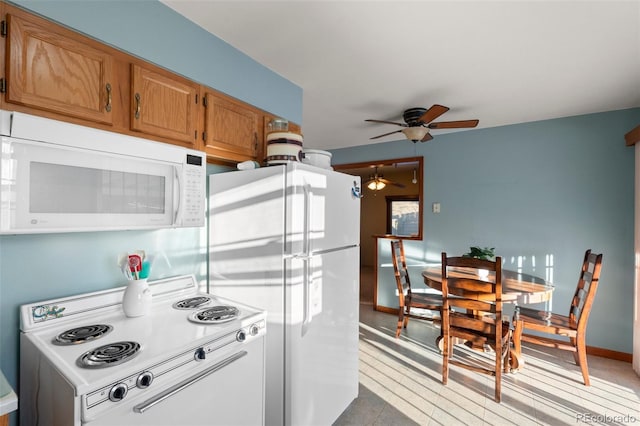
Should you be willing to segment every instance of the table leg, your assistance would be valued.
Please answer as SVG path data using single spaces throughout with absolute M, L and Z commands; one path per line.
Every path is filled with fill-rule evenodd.
M 524 365 L 524 360 L 522 356 L 521 342 L 521 338 L 523 330 L 523 322 L 519 318 L 519 308 L 520 307 L 516 306 L 512 320 L 513 327 L 512 336 L 513 347 L 509 361 L 512 373 L 517 373 Z

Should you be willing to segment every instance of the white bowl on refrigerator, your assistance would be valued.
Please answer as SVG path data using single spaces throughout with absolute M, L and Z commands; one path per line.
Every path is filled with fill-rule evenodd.
M 311 149 L 303 149 L 303 156 L 302 161 L 303 163 L 326 169 L 332 169 L 331 164 L 332 153 L 323 150 Z

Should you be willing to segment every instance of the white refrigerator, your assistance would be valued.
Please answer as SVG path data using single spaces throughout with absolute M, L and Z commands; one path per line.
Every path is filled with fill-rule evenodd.
M 299 163 L 291 163 L 250 170 L 214 174 L 209 177 L 209 292 L 267 310 L 266 381 L 265 423 L 269 426 L 330 426 L 358 395 L 359 253 L 360 205 L 360 178 Z

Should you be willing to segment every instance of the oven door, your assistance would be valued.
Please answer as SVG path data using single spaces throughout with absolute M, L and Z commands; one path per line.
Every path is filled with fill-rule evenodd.
M 246 343 L 240 351 L 225 354 L 203 365 L 201 370 L 186 377 L 182 380 L 153 391 L 153 386 L 149 387 L 149 391 L 129 402 L 126 398 L 113 409 L 103 413 L 98 419 L 82 424 L 87 426 L 126 425 L 130 424 L 152 426 L 194 426 L 198 425 L 225 426 L 243 425 L 248 426 L 264 425 L 264 335 Z

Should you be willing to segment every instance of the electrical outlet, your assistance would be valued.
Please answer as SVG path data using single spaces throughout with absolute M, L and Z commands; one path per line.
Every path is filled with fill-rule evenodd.
M 440 213 L 440 203 L 437 202 L 432 204 L 432 212 L 435 213 Z

